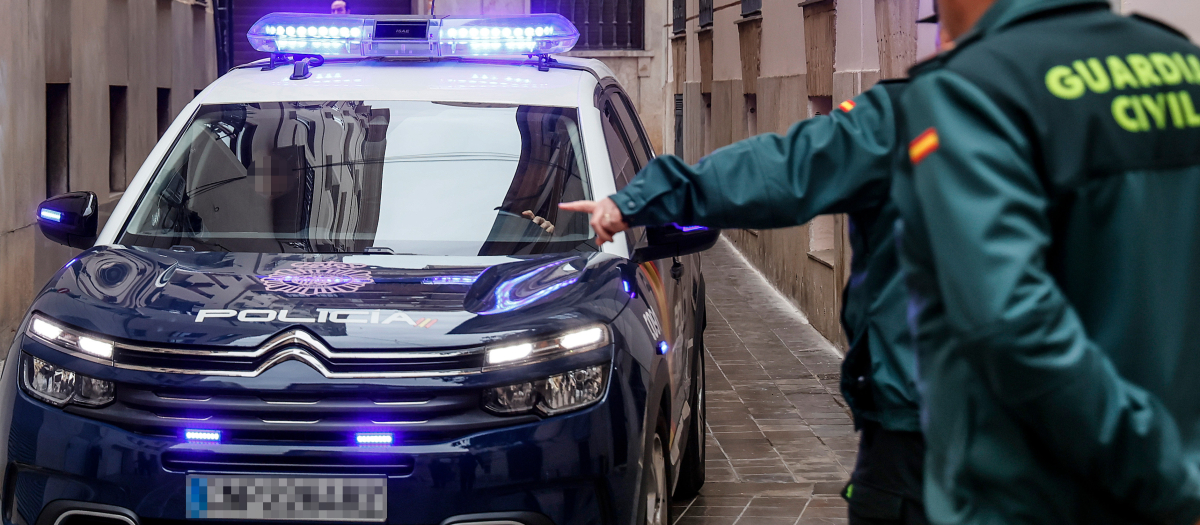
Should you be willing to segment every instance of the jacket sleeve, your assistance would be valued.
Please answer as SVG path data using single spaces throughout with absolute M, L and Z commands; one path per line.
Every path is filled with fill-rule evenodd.
M 772 228 L 803 224 L 819 214 L 848 212 L 880 204 L 887 196 L 896 132 L 892 100 L 885 85 L 878 85 L 857 97 L 851 110 L 836 109 L 830 114 L 795 123 L 786 135 L 762 134 L 718 149 L 692 167 L 671 154 L 653 159 L 627 186 L 611 197 L 631 226 L 673 223 L 724 228 Z
M 934 274 L 933 281 L 942 300 L 953 349 L 939 351 L 962 352 L 983 376 L 995 399 L 1026 424 L 1026 429 L 1050 451 L 1049 456 L 1122 502 L 1131 511 L 1159 522 L 1192 522 L 1200 512 L 1200 480 L 1194 464 L 1183 457 L 1180 432 L 1172 415 L 1154 395 L 1123 378 L 1106 353 L 1091 340 L 1073 306 L 1045 265 L 1052 237 L 1048 215 L 1049 197 L 1033 165 L 1034 149 L 1026 135 L 989 95 L 953 72 L 937 71 L 922 77 L 905 95 L 906 136 L 918 137 L 932 128 L 937 139 L 936 149 L 920 161 L 921 144 L 915 139 L 909 150 L 917 207 Z M 956 385 L 938 385 L 942 390 L 953 391 Z

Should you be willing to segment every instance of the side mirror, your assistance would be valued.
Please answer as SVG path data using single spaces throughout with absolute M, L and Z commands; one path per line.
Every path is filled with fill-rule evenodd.
M 43 235 L 58 243 L 81 249 L 91 248 L 97 238 L 98 220 L 98 198 L 93 192 L 70 192 L 47 199 L 38 206 L 37 222 Z
M 675 224 L 647 228 L 647 245 L 635 250 L 631 258 L 636 263 L 654 260 L 681 256 L 701 252 L 714 246 L 718 239 L 721 230 L 697 226 L 679 226 Z

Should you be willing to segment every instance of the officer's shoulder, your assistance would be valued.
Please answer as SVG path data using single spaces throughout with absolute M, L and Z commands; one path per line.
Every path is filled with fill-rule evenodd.
M 1167 32 L 1173 35 L 1190 41 L 1189 37 L 1185 33 L 1161 20 L 1139 13 L 1135 13 L 1129 16 L 1129 18 L 1134 21 L 1149 25 Z

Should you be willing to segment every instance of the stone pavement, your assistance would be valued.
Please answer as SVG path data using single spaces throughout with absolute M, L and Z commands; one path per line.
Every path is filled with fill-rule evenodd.
M 674 525 L 794 525 L 847 523 L 845 505 L 839 494 L 852 469 L 858 440 L 838 388 L 841 355 L 739 255 L 730 243 L 723 239 L 703 259 L 707 288 L 708 326 L 704 336 L 707 355 L 708 431 L 706 484 L 697 498 L 672 503 Z

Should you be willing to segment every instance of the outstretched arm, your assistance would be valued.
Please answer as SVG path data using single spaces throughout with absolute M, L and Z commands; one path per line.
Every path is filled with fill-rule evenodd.
M 592 224 L 602 242 L 631 225 L 681 224 L 736 228 L 773 228 L 803 224 L 819 214 L 848 212 L 877 205 L 887 197 L 895 144 L 896 128 L 892 100 L 903 84 L 880 84 L 827 115 L 795 123 L 786 135 L 762 134 L 716 150 L 692 167 L 676 156 L 666 155 L 652 160 L 629 185 L 606 200 L 562 204 L 563 209 L 593 213 Z

